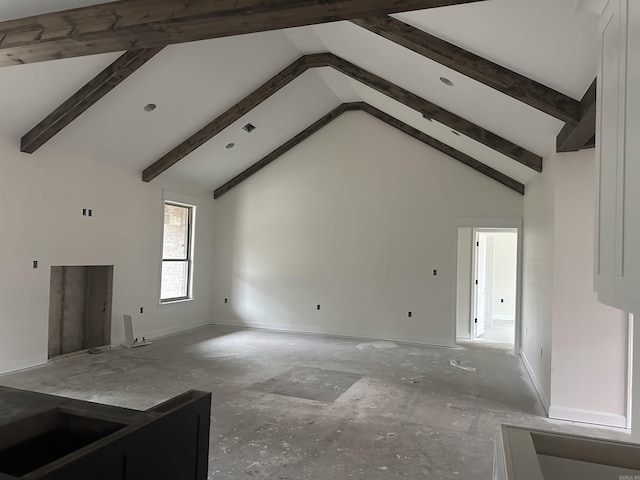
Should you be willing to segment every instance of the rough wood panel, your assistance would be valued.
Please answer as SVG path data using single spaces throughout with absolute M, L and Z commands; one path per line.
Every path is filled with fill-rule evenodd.
M 577 151 L 586 148 L 592 148 L 595 144 L 596 116 L 596 78 L 591 85 L 580 102 L 581 117 L 579 123 L 567 123 L 560 132 L 556 141 L 557 153 Z
M 162 50 L 162 47 L 128 51 L 120 57 L 58 107 L 42 121 L 21 138 L 21 151 L 27 153 L 33 153 L 44 144 L 136 71 Z
M 152 180 L 229 126 L 288 84 L 308 69 L 305 57 L 301 57 L 223 113 L 144 170 L 142 177 L 143 181 L 148 182 Z
M 323 117 L 278 148 L 214 191 L 214 199 L 218 198 L 256 173 L 281 156 L 286 153 L 347 111 L 357 109 L 353 104 L 341 104 Z
M 108 3 L 2 22 L 0 24 L 0 66 L 12 65 L 101 53 L 162 46 L 177 43 L 320 23 L 473 2 L 482 0 L 351 0 L 156 0 L 128 0 Z
M 475 159 L 445 144 L 385 113 L 365 103 L 361 105 L 361 109 L 391 126 L 449 156 L 513 190 L 520 194 L 524 195 L 525 188 L 523 184 Z
M 324 63 L 352 78 L 423 114 L 428 114 L 435 120 L 474 140 L 479 142 L 508 157 L 538 172 L 542 172 L 542 158 L 535 154 L 467 120 L 432 103 L 386 80 L 360 68 L 332 54 L 318 54 L 309 56 L 320 62 Z
M 461 162 L 479 172 L 495 180 L 520 194 L 524 194 L 524 185 L 475 159 L 436 140 L 426 134 L 363 102 L 354 102 L 342 104 L 312 125 L 278 148 L 214 191 L 214 198 L 217 199 L 262 169 L 346 112 L 361 110 L 381 120 L 395 128 Z
M 353 23 L 443 65 L 499 91 L 548 114 L 564 122 L 577 122 L 580 118 L 580 106 L 578 101 L 537 82 L 463 49 L 389 16 L 351 20 Z

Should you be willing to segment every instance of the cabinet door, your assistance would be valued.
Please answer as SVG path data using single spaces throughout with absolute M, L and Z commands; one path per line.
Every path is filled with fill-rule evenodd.
M 621 12 L 622 28 L 621 32 L 625 41 L 621 42 L 621 61 L 625 68 L 622 72 L 625 80 L 621 92 L 621 109 L 623 116 L 623 122 L 621 145 L 623 149 L 619 159 L 618 170 L 618 209 L 621 219 L 621 226 L 618 230 L 619 237 L 618 246 L 619 251 L 616 278 L 616 296 L 629 302 L 640 303 L 640 2 L 636 0 L 623 0 Z
M 596 247 L 595 270 L 595 288 L 601 302 L 610 304 L 615 302 L 616 247 L 617 211 L 617 182 L 619 147 L 619 132 L 618 128 L 620 111 L 619 107 L 621 57 L 620 53 L 621 35 L 621 0 L 610 0 L 601 20 L 599 31 L 601 47 L 598 69 L 597 90 L 597 178 Z

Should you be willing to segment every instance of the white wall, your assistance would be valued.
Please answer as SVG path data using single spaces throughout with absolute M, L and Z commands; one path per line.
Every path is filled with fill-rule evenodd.
M 553 178 L 555 163 L 545 159 L 543 172 L 536 178 L 527 183 L 524 201 L 523 236 L 523 257 L 521 355 L 545 407 L 548 411 L 551 386 L 551 342 L 553 275 L 554 198 Z
M 624 426 L 625 420 L 627 345 L 626 316 L 623 312 L 599 304 L 593 291 L 594 181 L 594 149 L 575 153 L 551 155 L 544 160 L 544 172 L 528 184 L 524 203 L 523 304 L 522 355 L 543 400 L 553 418 L 581 421 L 620 426 Z
M 550 417 L 605 424 L 624 427 L 626 423 L 626 391 L 627 373 L 628 315 L 620 310 L 598 303 L 593 287 L 595 176 L 595 149 L 572 154 L 558 155 L 548 159 L 547 163 L 554 163 L 555 203 L 553 301 L 551 402 Z
M 442 345 L 453 345 L 455 330 L 457 228 L 455 217 L 521 217 L 523 197 L 360 111 L 347 113 L 280 159 L 216 201 L 214 312 L 217 322 L 263 327 L 391 339 Z
M 50 266 L 114 264 L 112 345 L 123 341 L 122 314 L 127 313 L 134 315 L 134 330 L 137 336 L 151 337 L 209 323 L 211 319 L 210 295 L 212 270 L 213 201 L 209 192 L 197 192 L 160 178 L 149 184 L 142 183 L 139 173 L 54 150 L 46 145 L 34 155 L 21 154 L 16 143 L 0 138 L 0 201 L 3 205 L 0 211 L 0 364 L 0 373 L 43 363 L 47 358 L 48 309 Z M 158 305 L 162 232 L 162 188 L 198 196 L 195 254 L 195 301 L 163 306 Z M 82 217 L 82 208 L 93 208 L 93 217 Z M 32 269 L 32 260 L 39 260 L 39 269 Z M 139 306 L 144 306 L 144 314 L 139 314 Z

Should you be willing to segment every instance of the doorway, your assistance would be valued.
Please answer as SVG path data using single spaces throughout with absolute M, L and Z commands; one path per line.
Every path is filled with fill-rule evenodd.
M 96 347 L 109 346 L 111 339 L 111 318 L 113 266 L 53 266 L 51 269 L 50 286 L 48 359 Z
M 495 229 L 481 228 L 460 228 L 459 233 L 458 259 L 457 337 L 502 348 L 515 348 L 518 295 L 517 291 L 518 280 L 518 229 L 512 228 Z

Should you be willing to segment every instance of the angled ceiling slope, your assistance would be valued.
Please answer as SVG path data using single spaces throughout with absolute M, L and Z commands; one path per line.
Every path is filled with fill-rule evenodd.
M 68 125 L 131 75 L 161 51 L 163 47 L 142 49 L 128 51 L 111 64 L 57 108 L 43 120 L 22 137 L 20 150 L 25 153 L 33 153 Z
M 419 112 L 428 116 L 538 172 L 542 171 L 542 158 L 511 142 L 429 102 L 408 91 L 354 65 L 330 53 L 306 55 L 300 58 L 236 104 L 144 170 L 142 177 L 144 182 L 149 182 L 205 143 L 242 116 L 285 86 L 309 68 L 330 67 L 398 101 Z
M 525 188 L 523 184 L 482 163 L 471 157 L 450 147 L 443 143 L 379 110 L 364 102 L 354 102 L 352 103 L 344 103 L 334 109 L 294 137 L 223 185 L 215 189 L 213 198 L 217 199 L 258 172 L 333 121 L 344 113 L 350 111 L 363 111 L 431 147 L 466 165 L 524 196 Z
M 161 47 L 170 44 L 349 19 L 481 1 L 473 0 L 350 0 L 319 1 L 249 0 L 242 2 L 216 2 L 204 0 L 129 0 L 108 3 L 2 22 L 0 24 L 0 66 L 5 66 L 140 48 Z
M 402 46 L 499 91 L 548 114 L 564 122 L 575 123 L 580 119 L 579 102 L 572 98 L 459 47 L 392 17 L 386 16 L 352 20 L 351 22 Z

